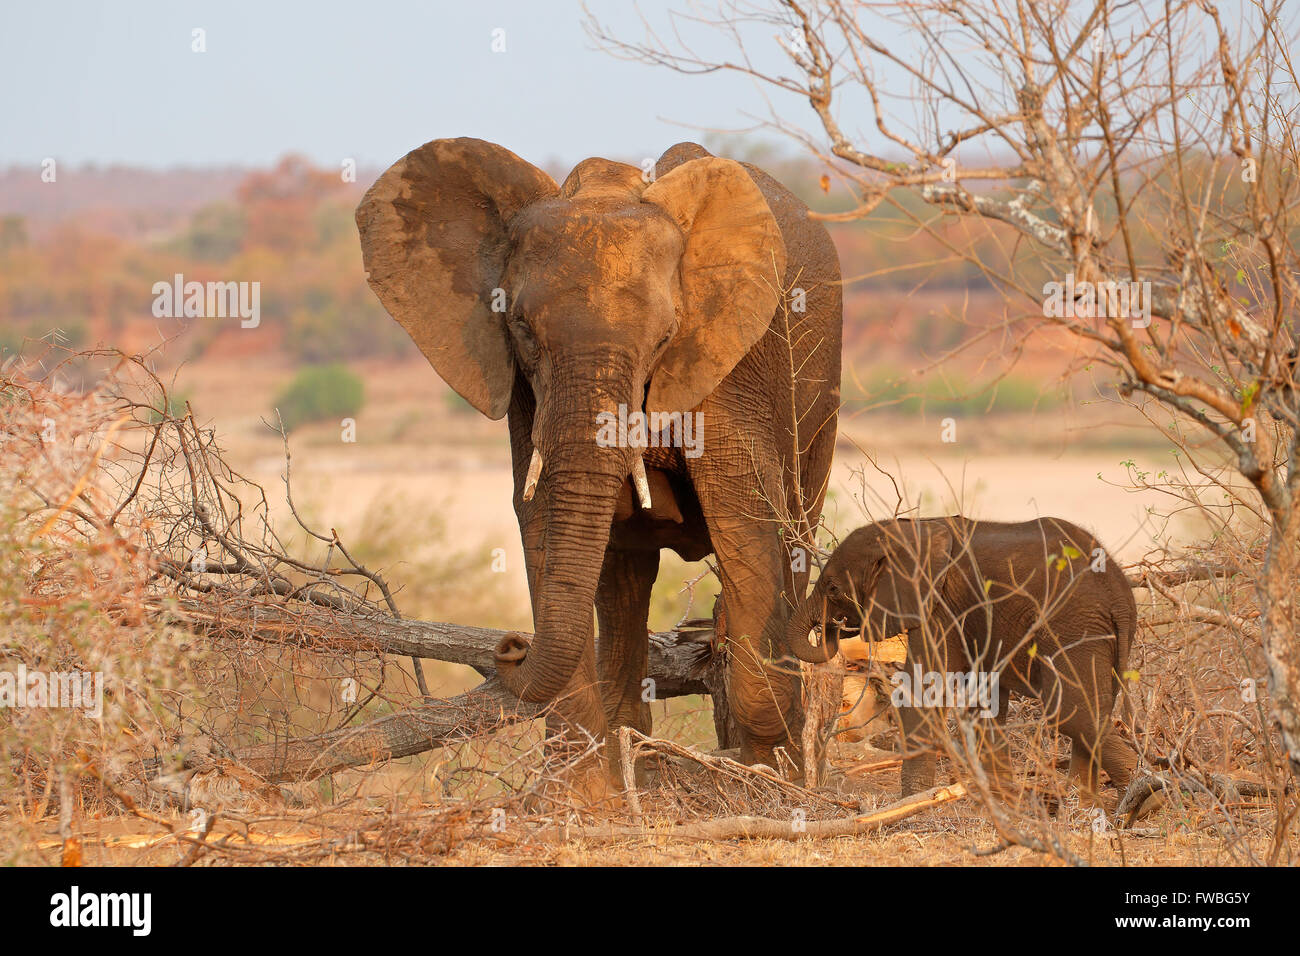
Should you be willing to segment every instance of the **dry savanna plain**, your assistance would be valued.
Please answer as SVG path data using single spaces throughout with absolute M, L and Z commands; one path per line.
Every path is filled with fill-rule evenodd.
M 281 863 L 824 863 L 1013 864 L 1285 862 L 1295 837 L 1276 769 L 1267 702 L 1242 699 L 1264 672 L 1250 582 L 1135 590 L 1141 621 L 1130 662 L 1151 756 L 1177 755 L 1192 790 L 1123 829 L 1051 777 L 1068 744 L 1034 737 L 1042 709 L 1013 700 L 1011 741 L 1027 803 L 997 822 L 985 798 L 954 793 L 870 832 L 826 835 L 844 821 L 894 804 L 899 788 L 898 734 L 886 715 L 861 741 L 831 740 L 829 777 L 811 791 L 708 760 L 719 747 L 709 695 L 653 700 L 654 731 L 636 801 L 602 815 L 553 799 L 540 719 L 392 759 L 367 733 L 407 720 L 422 699 L 409 657 L 352 644 L 306 647 L 217 626 L 201 606 L 217 576 L 183 579 L 195 547 L 214 558 L 214 536 L 192 506 L 183 440 L 232 471 L 222 484 L 244 506 L 243 540 L 302 562 L 280 582 L 343 584 L 379 601 L 377 585 L 309 570 L 341 567 L 341 552 L 382 577 L 402 618 L 480 628 L 533 630 L 514 510 L 506 426 L 475 414 L 419 355 L 364 282 L 352 212 L 374 170 L 350 184 L 291 155 L 270 169 L 204 176 L 81 172 L 66 193 L 29 191 L 18 174 L 0 175 L 0 199 L 15 209 L 0 236 L 0 297 L 15 319 L 0 326 L 0 374 L 23 368 L 39 393 L 59 350 L 113 349 L 59 372 L 68 389 L 40 394 L 67 429 L 73 408 L 94 406 L 105 372 L 143 354 L 170 395 L 146 394 L 129 427 L 104 441 L 117 411 L 76 439 L 47 501 L 33 501 L 22 482 L 62 463 L 39 438 L 47 411 L 0 404 L 32 460 L 1 470 L 0 504 L 19 514 L 0 548 L 21 570 L 0 581 L 13 605 L 15 658 L 42 659 L 56 623 L 67 661 L 99 661 L 132 693 L 113 697 L 111 720 L 0 724 L 0 742 L 23 757 L 15 788 L 0 789 L 0 862 Z M 825 545 L 866 522 L 904 513 L 1014 521 L 1056 515 L 1088 528 L 1131 573 L 1151 560 L 1177 564 L 1231 526 L 1239 558 L 1259 541 L 1246 508 L 1233 509 L 1213 445 L 1141 403 L 1118 401 L 1114 382 L 1065 338 L 919 243 L 906 223 L 881 218 L 832 228 L 846 279 L 840 429 L 824 510 Z M 225 319 L 159 319 L 142 291 L 180 272 L 195 277 L 262 276 L 265 313 L 253 329 Z M 367 758 L 305 782 L 240 777 L 245 747 L 278 753 L 313 734 L 355 734 Z M 707 562 L 686 563 L 665 551 L 650 606 L 649 628 L 658 633 L 710 617 L 719 585 Z M 161 420 L 163 446 L 124 519 L 149 514 L 109 550 L 67 503 L 97 491 L 118 502 Z M 472 667 L 425 658 L 421 669 L 432 697 L 453 698 L 484 680 Z M 747 838 L 688 829 L 742 816 L 778 821 L 779 835 Z M 775 170 L 813 204 L 835 208 L 814 167 L 797 163 Z M 932 285 L 886 274 L 923 253 L 936 259 Z M 140 544 L 182 565 L 140 581 Z M 288 407 L 283 396 L 312 379 L 310 414 Z M 269 600 L 255 574 L 243 574 L 232 593 Z M 971 784 L 963 769 L 943 759 L 937 782 Z M 1207 799 L 1194 786 L 1219 779 L 1240 782 Z M 81 206 L 41 205 L 85 190 Z M 168 600 L 192 602 L 179 623 Z M 109 781 L 127 778 L 137 789 L 115 793 Z
M 456 399 L 424 360 L 353 362 L 366 396 L 354 424 L 329 420 L 303 425 L 289 435 L 293 500 L 308 525 L 332 529 L 389 582 L 404 617 L 500 628 L 531 628 L 518 534 L 510 504 L 509 454 L 504 425 L 481 418 Z M 1177 455 L 1125 408 L 1109 401 L 1058 401 L 1011 413 L 906 411 L 864 401 L 846 401 L 826 511 L 827 526 L 838 535 L 896 510 L 1006 520 L 1061 515 L 1090 529 L 1126 565 L 1196 537 L 1196 522 L 1169 514 L 1160 489 L 1139 487 L 1142 478 L 1176 468 Z M 271 811 L 232 782 L 236 797 L 212 829 L 248 849 L 313 862 L 401 862 L 412 858 L 401 848 L 322 840 L 340 811 L 379 827 L 385 814 L 438 820 L 441 843 L 432 860 L 449 863 L 683 863 L 1037 865 L 1061 862 L 1058 855 L 1015 846 L 987 856 L 975 852 L 1000 846 L 1000 836 L 976 801 L 957 799 L 874 833 L 825 839 L 673 839 L 645 831 L 609 837 L 608 822 L 574 815 L 546 839 L 513 830 L 508 817 L 486 837 L 464 819 L 458 836 L 454 807 L 483 799 L 498 772 L 536 744 L 539 728 L 517 725 L 486 744 L 473 742 L 336 774 L 276 794 Z M 277 394 L 296 369 L 275 357 L 218 354 L 174 367 L 165 376 L 201 427 L 211 427 L 227 463 L 266 492 L 271 519 L 290 547 L 312 555 L 312 542 L 297 534 L 285 497 L 286 458 L 281 435 L 270 427 Z M 1165 809 L 1131 832 L 1097 826 L 1087 807 L 1064 805 L 1058 811 L 1064 850 L 1098 864 L 1223 863 L 1224 841 L 1213 825 Z M 833 740 L 824 794 L 836 815 L 884 806 L 896 799 L 898 770 L 888 734 L 867 743 Z M 175 863 L 193 848 L 135 817 L 106 816 L 86 823 L 85 862 Z M 718 585 L 705 563 L 688 564 L 665 552 L 652 603 L 650 628 L 666 631 L 685 618 L 708 616 Z M 655 735 L 707 752 L 717 747 L 707 696 L 654 702 Z M 387 657 L 379 666 L 385 689 L 379 714 L 418 701 L 406 658 Z M 425 661 L 430 693 L 450 697 L 482 680 L 468 667 Z M 302 673 L 292 693 L 308 729 L 314 703 L 330 697 L 329 680 Z M 681 796 L 657 798 L 652 789 L 642 796 L 643 826 L 682 820 Z M 64 847 L 54 826 L 29 830 L 36 853 L 53 862 Z M 1267 834 L 1245 838 L 1266 853 Z M 953 779 L 941 762 L 939 782 Z

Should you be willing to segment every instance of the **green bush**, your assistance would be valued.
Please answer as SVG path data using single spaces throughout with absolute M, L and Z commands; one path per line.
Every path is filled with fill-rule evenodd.
M 304 368 L 279 395 L 275 403 L 286 431 L 292 431 L 304 423 L 355 416 L 363 406 L 363 384 L 360 378 L 340 364 Z
M 241 250 L 247 228 L 244 211 L 239 207 L 223 201 L 203 206 L 193 215 L 186 233 L 170 245 L 170 249 L 181 255 L 203 262 L 225 262 Z
M 295 307 L 289 315 L 284 347 L 291 357 L 304 362 L 319 363 L 366 357 L 399 357 L 414 354 L 413 343 L 403 329 L 389 317 L 372 293 L 363 288 L 361 295 L 335 300 L 333 292 L 322 286 L 313 286 L 303 291 L 301 307 Z
M 164 420 L 164 418 L 177 419 L 183 418 L 187 412 L 186 406 L 191 396 L 187 389 L 169 394 L 167 398 L 167 407 L 165 413 L 159 407 L 162 403 L 161 395 L 156 398 L 157 405 L 150 408 L 150 422 L 155 424 Z
M 42 350 L 42 345 L 57 345 L 75 349 L 84 345 L 89 335 L 86 319 L 82 316 L 64 315 L 40 319 L 33 319 L 25 323 L 15 322 L 0 328 L 0 364 L 12 354 Z
M 1019 376 L 1008 376 L 993 382 L 968 381 L 963 378 L 930 376 L 919 380 L 901 380 L 882 371 L 863 381 L 844 381 L 841 392 L 846 404 L 856 402 L 906 415 L 926 413 L 947 415 L 958 414 L 969 415 L 1019 413 L 1047 410 L 1059 406 L 1067 398 L 1064 388 L 1057 382 L 1043 382 Z

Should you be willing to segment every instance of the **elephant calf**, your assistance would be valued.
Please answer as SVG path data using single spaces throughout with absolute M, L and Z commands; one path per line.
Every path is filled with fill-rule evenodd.
M 1126 666 L 1137 618 L 1135 601 L 1125 575 L 1091 534 L 1063 519 L 1047 518 L 1017 523 L 986 522 L 957 517 L 883 521 L 853 531 L 831 555 L 809 598 L 792 615 L 787 636 L 790 648 L 804 661 L 823 662 L 837 653 L 841 636 L 876 641 L 907 633 L 907 667 L 893 692 L 904 734 L 903 794 L 934 786 L 936 707 L 972 706 L 985 718 L 984 763 L 999 784 L 1008 770 L 1003 723 L 1009 691 L 1040 698 L 1052 727 L 1072 739 L 1071 776 L 1095 793 L 1101 768 L 1118 788 L 1128 786 L 1137 754 L 1112 729 L 1110 716 Z

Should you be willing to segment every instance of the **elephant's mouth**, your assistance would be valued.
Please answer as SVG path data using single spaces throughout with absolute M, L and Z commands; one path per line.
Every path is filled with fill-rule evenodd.
M 842 615 L 832 620 L 837 633 L 842 636 L 857 636 L 861 631 L 861 621 L 856 625 L 850 625 L 848 615 Z
M 812 627 L 820 639 L 829 634 L 837 638 L 854 637 L 860 634 L 862 630 L 861 621 L 851 627 L 847 613 L 826 621 L 826 625 L 816 624 Z

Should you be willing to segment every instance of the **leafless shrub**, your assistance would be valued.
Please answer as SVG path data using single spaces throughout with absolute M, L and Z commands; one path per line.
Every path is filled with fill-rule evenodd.
M 169 405 L 168 391 L 143 359 L 106 352 L 70 356 L 53 349 L 36 360 L 9 365 L 0 381 L 0 553 L 4 557 L 2 673 L 85 672 L 102 675 L 102 716 L 80 707 L 0 707 L 0 752 L 13 785 L 0 788 L 0 828 L 17 830 L 23 838 L 5 841 L 21 861 L 38 855 L 51 813 L 57 816 L 65 857 L 79 859 L 83 843 L 132 848 L 177 847 L 185 864 L 210 856 L 237 862 L 303 862 L 342 855 L 445 852 L 465 827 L 493 835 L 513 816 L 578 812 L 580 800 L 567 792 L 567 763 L 591 754 L 565 754 L 532 731 L 485 739 L 449 737 L 431 776 L 414 793 L 434 795 L 376 811 L 372 775 L 326 775 L 310 783 L 264 776 L 244 755 L 285 750 L 302 739 L 338 737 L 380 715 L 402 713 L 428 694 L 361 632 L 367 620 L 400 620 L 394 596 L 383 576 L 359 563 L 336 533 L 310 528 L 294 506 L 286 459 L 286 498 L 300 534 L 316 544 L 316 554 L 298 558 L 279 536 L 263 490 L 228 467 L 212 429 Z M 98 376 L 84 393 L 55 385 L 73 364 Z M 144 832 L 104 833 L 104 821 L 125 815 L 144 825 Z M 217 623 L 195 631 L 196 619 Z
M 855 191 L 857 205 L 829 218 L 848 220 L 887 214 L 923 233 L 1004 295 L 1004 313 L 958 347 L 987 350 L 995 367 L 1007 368 L 1032 336 L 1061 345 L 1064 378 L 1092 377 L 1099 396 L 1142 415 L 1174 444 L 1176 465 L 1155 475 L 1132 473 L 1132 483 L 1167 495 L 1166 518 L 1195 519 L 1204 539 L 1186 555 L 1166 537 L 1140 569 L 1145 589 L 1131 734 L 1166 782 L 1182 774 L 1177 802 L 1197 810 L 1191 825 L 1217 829 L 1228 860 L 1286 860 L 1294 840 L 1291 790 L 1300 766 L 1300 647 L 1294 617 L 1299 530 L 1295 358 L 1297 148 L 1292 121 L 1300 87 L 1291 52 L 1295 21 L 1277 0 L 1253 0 L 1234 23 L 1206 0 L 1156 4 L 1007 4 L 999 0 L 801 3 L 722 0 L 635 39 L 612 36 L 593 16 L 589 31 L 613 53 L 687 72 L 735 71 L 811 105 L 809 131 L 775 106 L 769 125 L 794 137 Z M 1046 817 L 1006 820 L 1004 839 L 1019 834 L 1036 849 L 1056 852 Z M 1266 797 L 1258 809 L 1215 782 L 1224 773 L 1257 775 Z M 699 31 L 717 31 L 740 54 L 724 60 L 697 54 Z M 910 43 L 895 46 L 879 40 L 881 22 L 906 31 Z M 858 109 L 871 119 L 869 131 L 845 125 Z M 1128 308 L 1110 292 L 1132 292 Z

